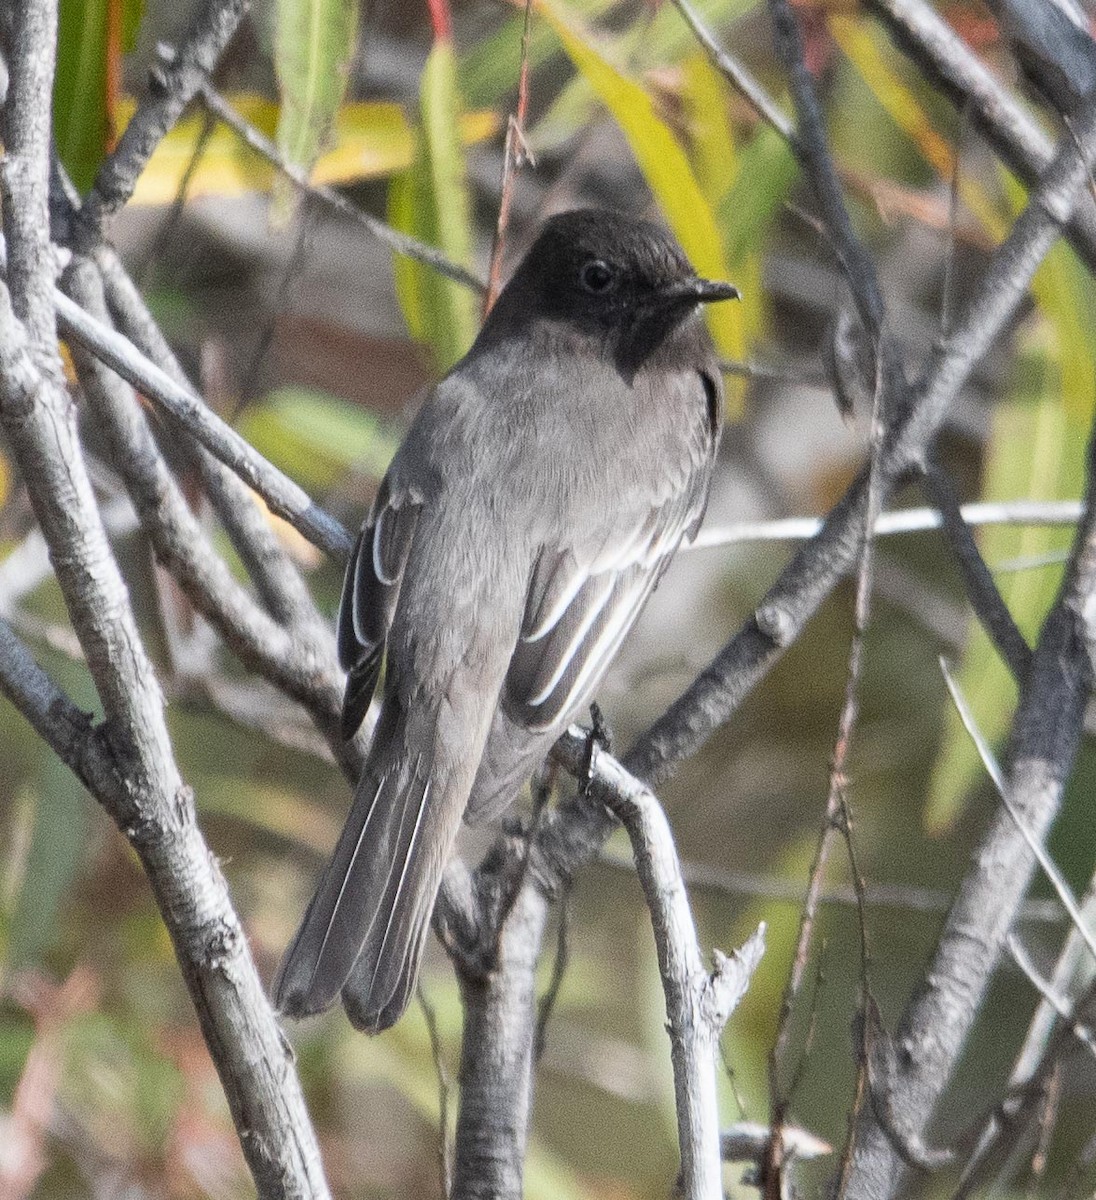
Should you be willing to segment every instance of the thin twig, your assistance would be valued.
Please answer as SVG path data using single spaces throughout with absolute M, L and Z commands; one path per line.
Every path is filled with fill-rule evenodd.
M 452 1189 L 452 1149 L 449 1137 L 449 1103 L 451 1083 L 445 1063 L 435 1008 L 429 1000 L 420 980 L 416 986 L 416 995 L 426 1023 L 432 1057 L 438 1081 L 439 1115 L 439 1164 L 443 1197 L 449 1197 Z
M 353 539 L 345 528 L 310 499 L 306 492 L 261 456 L 239 434 L 211 411 L 201 400 L 146 357 L 129 340 L 94 319 L 59 290 L 53 294 L 59 323 L 64 331 L 184 426 L 201 444 L 262 496 L 270 508 L 323 550 L 340 560 L 349 554 Z
M 1054 144 L 1028 110 L 1014 98 L 927 0 L 868 0 L 868 8 L 879 16 L 901 50 L 913 58 L 960 107 L 969 105 L 968 112 L 1003 159 L 1028 186 L 1036 186 L 1054 156 Z M 1087 205 L 1070 216 L 1064 234 L 1090 269 L 1096 268 L 1096 211 Z
M 569 963 L 569 943 L 568 936 L 570 920 L 569 896 L 565 892 L 558 905 L 557 939 L 548 985 L 538 1004 L 537 1021 L 534 1043 L 534 1061 L 539 1063 L 547 1047 L 549 1024 L 559 996 Z
M 835 168 L 828 151 L 822 114 L 806 64 L 798 23 L 788 0 L 769 0 L 777 52 L 789 74 L 798 120 L 798 155 L 820 205 L 826 230 L 834 242 L 860 316 L 876 349 L 885 350 L 882 334 L 885 317 L 885 305 L 873 262 L 853 229 L 842 195 Z
M 943 521 L 943 527 L 966 586 L 967 597 L 975 614 L 1015 678 L 1022 681 L 1030 667 L 1031 650 L 1013 619 L 966 522 L 951 480 L 935 460 L 931 459 L 921 481 L 929 497 L 936 505 Z
M 205 0 L 180 48 L 161 57 L 161 61 L 152 72 L 149 93 L 127 126 L 115 150 L 104 160 L 81 212 L 77 227 L 77 248 L 87 251 L 99 242 L 105 218 L 120 210 L 129 199 L 140 175 L 156 148 L 211 73 L 250 5 L 250 0 Z
M 690 890 L 702 889 L 737 898 L 746 897 L 801 907 L 803 902 L 803 883 L 770 875 L 683 860 L 680 867 Z M 901 912 L 944 913 L 950 905 L 952 895 L 944 890 L 904 884 L 891 884 L 872 881 L 866 892 L 865 901 L 868 909 L 891 908 Z M 1052 899 L 1031 898 L 1025 902 L 1019 919 L 1039 925 L 1060 926 L 1065 922 L 1059 907 Z M 620 871 L 634 872 L 634 863 L 631 855 L 610 844 L 601 848 L 596 860 L 601 865 Z M 819 904 L 854 908 L 858 902 L 856 888 L 849 886 L 829 886 L 819 897 Z
M 952 167 L 949 185 L 947 235 L 943 279 L 941 287 L 940 326 L 941 337 L 947 337 L 951 330 L 954 285 L 957 262 L 957 238 L 956 233 L 961 193 L 960 187 L 962 164 L 962 140 L 970 106 L 965 102 L 960 110 L 955 149 L 952 158 Z
M 1006 940 L 1009 953 L 1017 966 L 1040 995 L 1054 1010 L 1061 1019 L 1069 1028 L 1075 1038 L 1096 1058 L 1096 1036 L 1090 1026 L 1080 1022 L 1073 1007 L 1066 998 L 1056 992 L 1050 983 L 1039 973 L 1023 945 L 1015 935 L 1010 934 Z
M 825 817 L 808 883 L 793 964 L 783 995 L 777 1035 L 769 1058 L 770 1101 L 774 1131 L 784 1124 L 789 1096 L 782 1088 L 778 1074 L 787 1051 L 791 1013 L 806 969 L 829 848 L 835 835 L 840 834 L 846 845 L 858 900 L 857 912 L 860 941 L 860 1010 L 862 1018 L 870 1000 L 867 939 L 862 882 L 853 845 L 846 766 L 859 710 L 859 689 L 870 610 L 873 572 L 873 530 L 882 509 L 885 485 L 882 474 L 885 420 L 891 406 L 885 390 L 893 383 L 883 370 L 889 355 L 885 330 L 886 309 L 873 263 L 852 229 L 824 134 L 821 111 L 807 67 L 796 18 L 785 0 L 770 0 L 778 49 L 791 76 L 800 130 L 799 154 L 820 201 L 828 234 L 835 242 L 867 333 L 875 369 L 865 515 L 857 572 L 853 635 L 847 667 L 844 698 L 831 763 Z M 782 1139 L 774 1134 L 765 1173 L 766 1194 L 776 1198 L 782 1164 Z M 858 1060 L 856 1104 L 864 1094 L 867 1057 Z M 841 1175 L 843 1180 L 851 1152 L 855 1126 L 850 1123 L 850 1135 L 842 1157 Z
M 941 659 L 941 667 L 948 690 L 966 731 L 976 748 L 981 761 L 992 781 L 1003 805 L 1054 889 L 1055 893 L 1092 956 L 1096 962 L 1096 936 L 1089 930 L 1087 921 L 1078 904 L 1068 883 L 1039 839 L 1037 839 L 1010 798 L 1006 778 L 992 750 L 978 726 L 946 661 Z
M 434 248 L 390 226 L 360 209 L 338 191 L 328 186 L 311 182 L 307 171 L 284 157 L 273 142 L 239 115 L 207 81 L 198 88 L 202 101 L 210 111 L 236 133 L 249 147 L 266 160 L 305 195 L 315 197 L 357 223 L 371 235 L 397 253 L 426 265 L 444 276 L 477 292 L 483 292 L 486 286 L 481 279 Z
M 525 126 L 529 94 L 529 41 L 532 7 L 532 0 L 525 0 L 521 43 L 518 93 L 516 111 L 509 116 L 503 154 L 503 167 L 499 209 L 490 265 L 487 290 L 484 300 L 484 314 L 490 312 L 501 289 L 501 276 L 516 174 L 523 162 L 534 162 L 525 141 Z
M 1037 501 L 1019 499 L 1012 501 L 967 503 L 959 506 L 959 515 L 965 525 L 973 527 L 997 525 L 1074 525 L 1084 516 L 1083 503 L 1079 501 Z M 682 548 L 683 552 L 761 541 L 805 541 L 818 535 L 824 527 L 825 517 L 790 517 L 702 528 L 693 542 Z M 943 529 L 946 522 L 938 507 L 901 509 L 882 513 L 877 517 L 872 533 L 873 539 Z
M 151 247 L 140 265 L 134 268 L 134 275 L 142 288 L 147 286 L 152 267 L 164 254 L 171 239 L 181 220 L 186 204 L 190 188 L 216 125 L 215 119 L 211 113 L 204 112 L 202 125 L 170 206 L 159 226 Z
M 717 41 L 701 20 L 688 0 L 674 0 L 675 4 L 716 67 L 748 101 L 759 115 L 764 120 L 786 140 L 798 154 L 798 141 L 792 122 L 779 108 L 743 65 L 731 56 Z

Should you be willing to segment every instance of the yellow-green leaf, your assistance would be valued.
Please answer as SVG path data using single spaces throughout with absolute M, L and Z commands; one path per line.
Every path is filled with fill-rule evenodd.
M 954 170 L 954 151 L 949 141 L 938 131 L 914 91 L 904 83 L 890 64 L 876 31 L 864 21 L 838 14 L 828 16 L 828 27 L 839 47 L 861 76 L 887 114 L 917 147 L 923 159 L 944 179 L 950 179 Z M 961 202 L 995 239 L 1000 240 L 1007 231 L 1007 224 L 983 186 L 967 172 L 959 172 L 958 185 Z
M 727 278 L 727 267 L 713 210 L 703 193 L 683 148 L 656 112 L 651 97 L 641 85 L 623 75 L 597 47 L 591 32 L 577 28 L 558 0 L 537 0 L 537 9 L 557 33 L 569 57 L 588 82 L 619 125 L 667 221 L 698 273 L 710 278 Z M 706 314 L 714 340 L 722 353 L 739 358 L 744 352 L 743 322 L 738 304 L 709 305 Z
M 415 158 L 415 133 L 401 105 L 392 102 L 372 101 L 342 105 L 335 121 L 333 146 L 316 161 L 311 178 L 317 184 L 349 184 L 365 179 L 385 177 L 409 169 Z M 266 160 L 248 148 L 231 129 L 219 124 L 207 140 L 201 157 L 188 182 L 188 197 L 211 196 L 230 197 L 256 191 L 270 191 L 273 185 L 274 170 Z M 173 202 L 201 137 L 202 119 L 196 115 L 180 121 L 160 143 L 139 180 L 131 203 L 139 205 L 164 205 Z M 278 105 L 253 94 L 237 94 L 230 99 L 238 114 L 269 137 L 273 137 L 278 118 Z M 480 111 L 463 114 L 458 125 L 462 142 L 466 144 L 492 137 L 500 125 L 496 113 Z M 131 99 L 120 108 L 127 121 L 135 108 Z
M 291 471 L 304 487 L 321 491 L 335 485 L 351 466 L 369 472 L 379 479 L 387 468 L 396 446 L 395 440 L 365 409 L 319 391 L 295 386 L 277 389 L 259 403 L 248 408 L 240 422 L 240 432 L 267 458 Z
M 460 106 L 456 83 L 456 64 L 452 44 L 444 39 L 436 41 L 424 69 L 420 91 L 422 121 L 415 164 L 405 176 L 394 182 L 389 194 L 389 219 L 393 225 L 439 248 L 452 260 L 465 265 L 470 260 L 472 237 L 471 213 L 462 148 L 457 134 Z M 430 344 L 439 373 L 448 369 L 467 351 L 479 325 L 479 304 L 477 294 L 416 262 L 398 257 L 394 264 L 397 292 L 411 334 Z
M 58 15 L 57 63 L 53 91 L 53 129 L 56 148 L 61 160 L 77 188 L 82 192 L 87 191 L 106 152 L 111 130 L 107 76 L 108 43 L 112 34 L 110 0 L 61 0 Z M 115 49 L 125 52 L 131 50 L 143 9 L 142 0 L 121 0 L 120 25 L 116 32 L 118 43 Z
M 275 42 L 275 66 L 282 103 L 275 140 L 284 156 L 297 166 L 309 171 L 329 142 L 337 113 L 346 93 L 349 65 L 353 54 L 358 20 L 358 0 L 278 0 Z M 294 193 L 284 180 L 275 191 L 279 218 L 288 216 Z
M 716 210 L 734 182 L 738 172 L 737 156 L 729 118 L 727 88 L 722 76 L 716 71 L 706 53 L 698 50 L 684 60 L 681 95 L 690 139 L 691 155 L 698 183 L 708 203 Z

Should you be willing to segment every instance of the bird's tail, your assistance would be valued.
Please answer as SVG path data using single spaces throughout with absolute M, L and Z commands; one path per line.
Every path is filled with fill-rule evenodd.
M 366 1031 L 377 1032 L 394 1023 L 406 1007 L 414 987 L 440 879 L 460 825 L 465 797 L 446 794 L 461 782 L 435 771 L 435 720 L 424 712 L 407 713 L 391 695 L 382 709 L 370 757 L 356 791 L 349 816 L 300 927 L 281 964 L 273 987 L 276 1008 L 290 1016 L 304 1016 L 327 1009 L 345 985 L 344 1000 L 352 1022 Z

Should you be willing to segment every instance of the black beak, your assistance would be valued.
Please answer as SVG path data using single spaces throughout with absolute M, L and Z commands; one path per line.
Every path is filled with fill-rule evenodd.
M 679 282 L 659 291 L 659 299 L 668 303 L 688 302 L 697 303 L 708 303 L 741 298 L 737 287 L 725 282 L 702 279 L 692 279 Z

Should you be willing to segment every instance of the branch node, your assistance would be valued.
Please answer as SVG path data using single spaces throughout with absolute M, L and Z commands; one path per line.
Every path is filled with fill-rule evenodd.
M 774 601 L 770 601 L 761 605 L 755 610 L 754 619 L 760 633 L 767 638 L 777 649 L 783 649 L 793 640 L 797 632 L 797 622 L 784 604 Z
M 757 929 L 743 945 L 728 956 L 718 949 L 713 950 L 714 967 L 702 986 L 699 999 L 701 1015 L 714 1037 L 718 1037 L 747 990 L 752 977 L 764 954 L 766 926 L 762 921 Z

